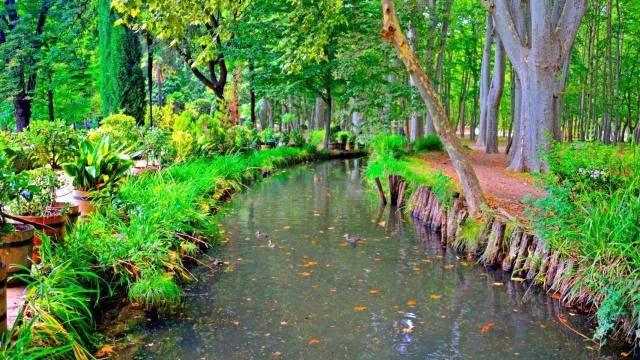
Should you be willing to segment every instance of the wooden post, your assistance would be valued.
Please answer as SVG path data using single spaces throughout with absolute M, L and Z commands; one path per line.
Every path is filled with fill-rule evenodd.
M 375 179 L 375 181 L 376 185 L 380 199 L 381 204 L 382 206 L 386 206 L 387 202 L 382 185 L 380 180 L 377 176 Z

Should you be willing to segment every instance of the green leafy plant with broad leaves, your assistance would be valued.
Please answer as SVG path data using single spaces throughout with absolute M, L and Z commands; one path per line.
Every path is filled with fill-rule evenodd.
M 59 169 L 62 163 L 70 161 L 77 151 L 78 143 L 78 137 L 76 132 L 62 120 L 49 121 L 40 120 L 36 121 L 32 121 L 28 129 L 23 132 L 20 137 L 20 141 L 30 160 L 37 166 L 43 166 L 48 165 L 54 169 Z
M 113 187 L 119 184 L 126 176 L 127 172 L 133 164 L 128 155 L 122 153 L 122 149 L 115 148 L 108 135 L 99 139 L 98 143 L 94 143 L 89 140 L 85 140 L 80 143 L 79 152 L 74 161 L 62 165 L 63 169 L 73 180 L 74 187 L 79 190 L 86 191 L 100 190 Z
M 443 151 L 444 149 L 444 145 L 439 137 L 435 134 L 431 134 L 421 139 L 414 141 L 412 145 L 414 151 L 418 153 L 420 152 Z
M 293 144 L 298 146 L 302 146 L 306 144 L 306 141 L 303 135 L 300 131 L 294 130 L 290 132 L 289 144 Z

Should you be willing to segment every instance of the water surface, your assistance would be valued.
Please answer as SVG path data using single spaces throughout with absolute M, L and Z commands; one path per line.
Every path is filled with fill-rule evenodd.
M 269 178 L 234 198 L 221 220 L 228 242 L 218 255 L 233 264 L 227 272 L 212 278 L 205 267 L 197 270 L 200 281 L 187 290 L 184 313 L 180 318 L 150 323 L 133 336 L 141 345 L 132 357 L 136 359 L 254 359 L 271 358 L 294 359 L 494 359 L 512 358 L 533 359 L 580 359 L 599 358 L 604 355 L 593 350 L 594 344 L 579 337 L 578 332 L 590 336 L 585 317 L 567 311 L 555 301 L 522 284 L 512 282 L 501 272 L 494 272 L 457 258 L 451 251 L 441 247 L 436 236 L 427 234 L 416 222 L 394 210 L 380 211 L 378 204 L 362 184 L 358 160 L 328 162 L 295 168 Z M 346 232 L 366 239 L 362 245 L 350 246 L 342 238 Z M 267 240 L 255 238 L 258 230 L 268 233 L 277 248 L 269 249 Z

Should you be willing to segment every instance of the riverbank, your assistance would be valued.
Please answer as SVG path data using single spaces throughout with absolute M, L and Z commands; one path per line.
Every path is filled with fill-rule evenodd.
M 611 168 L 605 167 L 605 159 L 610 153 L 633 154 L 632 149 L 602 149 L 595 145 L 584 145 L 574 148 L 563 148 L 551 154 L 552 174 L 541 178 L 545 188 L 533 191 L 528 201 L 513 198 L 508 188 L 502 189 L 509 194 L 501 198 L 494 193 L 487 194 L 493 207 L 486 210 L 481 219 L 469 219 L 464 200 L 458 193 L 459 186 L 456 177 L 450 177 L 452 169 L 445 153 L 431 153 L 391 160 L 383 157 L 371 161 L 368 178 L 385 178 L 390 174 L 400 174 L 408 180 L 411 194 L 406 203 L 407 211 L 430 229 L 442 233 L 442 244 L 449 246 L 489 268 L 497 268 L 509 273 L 513 282 L 537 285 L 550 296 L 561 301 L 564 305 L 578 311 L 595 315 L 597 327 L 594 333 L 587 336 L 602 344 L 609 339 L 632 343 L 637 341 L 638 302 L 630 297 L 638 293 L 637 287 L 622 279 L 634 279 L 639 270 L 632 251 L 617 250 L 623 246 L 631 246 L 634 240 L 631 228 L 634 216 L 630 214 L 635 202 L 622 202 L 603 200 L 596 202 L 580 198 L 582 189 L 587 189 L 605 199 L 605 189 L 624 189 L 625 177 L 632 177 L 625 156 L 620 155 L 620 164 L 612 160 Z M 519 176 L 495 166 L 478 154 L 474 167 L 485 166 L 495 170 L 483 172 L 484 181 L 517 183 Z M 591 169 L 599 169 L 598 173 L 610 177 L 602 184 L 591 184 L 595 178 L 591 175 L 581 177 Z M 523 189 L 532 186 L 530 179 L 521 179 Z M 634 191 L 633 183 L 629 183 L 627 193 Z M 572 182 L 561 183 L 567 176 L 571 176 Z M 584 217 L 580 224 L 570 220 Z M 607 235 L 612 231 L 619 233 L 617 237 Z M 583 237 L 580 232 L 589 233 L 590 237 Z M 596 185 L 600 187 L 597 192 L 592 188 Z M 623 288 L 630 293 L 620 293 Z M 595 224 L 596 218 L 602 223 Z
M 149 173 L 127 179 L 113 198 L 104 198 L 98 201 L 99 213 L 76 225 L 62 243 L 54 244 L 44 238 L 41 250 L 42 264 L 20 278 L 27 283 L 25 302 L 20 308 L 19 320 L 4 336 L 0 355 L 12 359 L 33 359 L 45 356 L 63 358 L 92 358 L 95 351 L 103 345 L 104 340 L 96 332 L 96 317 L 101 316 L 104 304 L 134 303 L 151 313 L 170 311 L 181 302 L 182 286 L 192 280 L 187 263 L 198 263 L 197 255 L 216 243 L 219 231 L 213 216 L 221 204 L 231 195 L 279 168 L 308 161 L 364 155 L 362 153 L 318 152 L 309 148 L 283 148 L 197 160 L 175 165 L 157 173 Z M 99 355 L 108 355 L 109 349 L 107 345 Z

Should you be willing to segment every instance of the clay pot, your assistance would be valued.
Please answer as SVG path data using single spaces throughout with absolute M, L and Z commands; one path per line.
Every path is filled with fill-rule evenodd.
M 335 142 L 331 142 L 330 144 L 329 142 L 329 150 L 341 150 L 343 144 Z
M 261 144 L 260 147 L 261 150 L 272 149 L 273 147 L 273 145 L 269 144 Z
M 14 224 L 15 228 L 15 231 L 11 233 L 0 235 L 0 256 L 7 266 L 7 271 L 9 275 L 26 271 L 24 269 L 17 266 L 18 265 L 28 268 L 30 268 L 32 263 L 31 258 L 33 253 L 34 235 L 34 226 L 26 224 Z
M 78 203 L 68 202 L 56 202 L 48 206 L 48 210 L 55 213 L 64 213 L 68 218 L 70 224 L 73 225 L 77 222 L 77 220 L 80 216 L 80 211 Z
M 96 212 L 96 208 L 91 203 L 92 197 L 89 192 L 85 191 L 77 190 L 73 189 L 73 197 L 74 201 L 78 204 L 81 217 L 85 217 Z
M 56 214 L 45 216 L 44 217 L 28 216 L 16 216 L 16 218 L 30 222 L 37 230 L 46 235 L 53 241 L 61 241 L 64 237 L 66 233 L 66 225 L 68 221 L 68 217 L 66 215 Z M 39 263 L 40 261 L 39 248 L 42 242 L 37 233 L 34 237 L 33 254 L 32 258 L 35 263 Z

